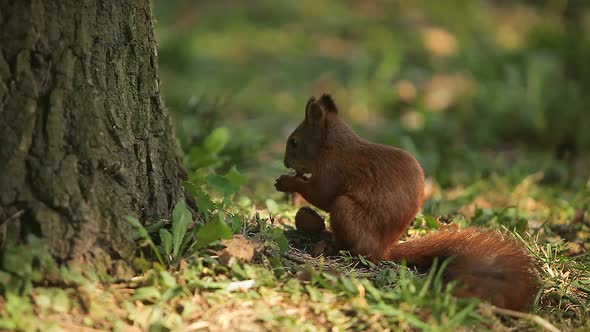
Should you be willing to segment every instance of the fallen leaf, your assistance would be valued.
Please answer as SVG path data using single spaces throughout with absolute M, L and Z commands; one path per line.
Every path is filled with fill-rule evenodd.
M 237 261 L 246 262 L 250 262 L 253 258 L 257 252 L 259 252 L 262 248 L 262 244 L 246 239 L 243 235 L 239 234 L 227 240 L 223 240 L 222 243 L 226 248 L 225 248 L 219 252 L 219 259 L 221 263 L 227 266 L 230 266 Z
M 568 250 L 566 254 L 568 256 L 573 256 L 578 255 L 582 253 L 583 249 L 582 245 L 579 244 L 574 242 L 568 242 L 567 245 L 567 250 Z

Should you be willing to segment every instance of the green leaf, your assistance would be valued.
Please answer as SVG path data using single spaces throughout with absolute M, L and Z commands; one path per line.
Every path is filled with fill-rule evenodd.
M 146 229 L 137 218 L 131 216 L 127 216 L 126 219 L 135 229 L 136 233 L 133 237 L 136 240 L 140 238 L 146 241 L 149 245 L 157 257 L 160 264 L 164 265 L 164 262 L 161 256 L 160 252 L 152 240 L 148 233 Z
M 234 193 L 234 189 L 230 181 L 224 177 L 217 174 L 211 174 L 206 177 L 206 181 L 209 186 L 214 190 L 220 193 L 224 196 L 229 196 Z
M 358 255 L 358 258 L 363 265 L 370 267 L 374 267 L 375 265 L 375 264 L 367 259 L 363 256 L 362 255 Z
M 161 284 L 167 288 L 172 288 L 177 287 L 177 283 L 175 278 L 168 272 L 166 271 L 160 271 L 160 280 Z
M 31 276 L 32 272 L 32 266 L 33 256 L 31 252 L 26 247 L 22 246 L 17 246 L 15 247 L 7 248 L 1 257 L 2 270 L 16 274 L 20 277 L 27 278 Z
M 270 199 L 266 199 L 265 203 L 268 210 L 273 215 L 278 213 L 279 209 L 279 205 L 274 200 Z
M 277 244 L 281 253 L 282 253 L 286 252 L 289 248 L 289 244 L 287 239 L 284 233 L 281 229 L 277 228 L 272 228 L 271 235 L 272 238 Z
M 146 229 L 145 228 L 137 218 L 131 216 L 127 216 L 126 219 L 134 228 L 136 232 L 135 236 L 134 234 L 134 239 L 142 238 L 143 239 L 150 239 L 149 235 Z
M 430 216 L 424 216 L 424 218 L 428 227 L 428 228 L 435 229 L 439 229 L 439 224 L 437 220 L 434 217 Z
M 172 244 L 173 242 L 172 235 L 167 229 L 161 228 L 159 232 L 160 236 L 161 243 L 165 253 L 168 257 L 172 252 Z
M 151 268 L 152 268 L 152 266 L 151 262 L 146 259 L 142 257 L 134 257 L 132 261 L 132 265 L 134 269 L 139 270 L 145 272 Z
M 351 295 L 356 295 L 358 294 L 358 290 L 354 284 L 351 279 L 345 276 L 340 276 L 339 278 L 342 285 L 345 290 L 346 291 Z
M 196 146 L 190 149 L 190 151 L 187 157 L 188 160 L 187 163 L 192 168 L 197 169 L 213 165 L 220 161 L 219 157 L 216 155 L 211 153 L 204 148 Z
M 229 130 L 225 127 L 220 127 L 213 130 L 209 136 L 205 139 L 204 144 L 205 149 L 211 153 L 216 154 L 220 152 L 224 148 L 227 143 L 229 139 Z
M 63 290 L 59 289 L 58 289 L 54 291 L 53 290 L 52 303 L 52 309 L 57 311 L 60 312 L 65 313 L 69 312 L 71 307 L 71 303 L 67 292 Z
M 166 332 L 171 331 L 171 329 L 167 327 L 165 323 L 161 321 L 156 321 L 149 326 L 148 331 L 149 332 Z
M 145 227 L 148 233 L 149 234 L 153 234 L 158 233 L 160 229 L 164 227 L 164 226 L 169 222 L 165 220 L 161 220 L 152 224 L 150 224 L 146 226 Z
M 323 298 L 323 296 L 321 292 L 316 288 L 310 285 L 305 285 L 305 288 L 310 297 L 311 300 L 315 302 L 322 302 Z
M 172 241 L 173 239 L 173 250 L 172 255 L 177 258 L 180 253 L 180 249 L 189 224 L 192 222 L 192 215 L 190 211 L 186 208 L 185 203 L 182 198 L 175 206 L 173 212 Z
M 0 317 L 0 329 L 3 330 L 16 330 L 17 326 L 13 319 L 12 319 L 8 317 Z
M 360 281 L 363 286 L 368 294 L 369 294 L 378 302 L 382 302 L 381 292 L 375 287 L 372 283 L 365 279 L 364 279 Z
M 232 234 L 236 234 L 241 232 L 240 231 L 244 225 L 244 221 L 242 216 L 236 215 L 230 217 L 228 216 L 226 219 L 226 224 L 227 222 L 230 226 L 232 231 Z
M 207 193 L 206 193 L 198 186 L 193 183 L 187 181 L 183 183 L 189 192 L 196 200 L 197 206 L 201 212 L 207 211 L 211 211 L 215 209 L 215 204 Z
M 222 220 L 220 215 L 217 215 L 214 219 L 203 225 L 196 233 L 197 247 L 201 248 L 206 246 L 217 240 L 231 237 L 232 233 L 228 225 Z
M 151 286 L 147 286 L 145 287 L 141 287 L 136 290 L 131 298 L 133 300 L 139 300 L 141 301 L 146 300 L 153 301 L 157 300 L 161 297 L 161 293 L 160 292 L 156 287 Z
M 246 182 L 246 177 L 238 172 L 235 165 L 230 169 L 225 176 L 225 177 L 231 184 L 233 188 L 234 193 L 235 192 L 239 191 L 240 187 Z
M 468 317 L 475 309 L 475 304 L 470 304 L 460 311 L 453 316 L 455 317 L 451 317 L 448 323 L 449 326 L 458 325 Z

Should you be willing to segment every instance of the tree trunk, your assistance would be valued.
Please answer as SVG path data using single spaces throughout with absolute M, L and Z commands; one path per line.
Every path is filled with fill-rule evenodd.
M 88 0 L 0 0 L 0 248 L 20 242 L 31 232 L 43 239 L 53 256 L 62 262 L 74 260 L 93 264 L 101 269 L 119 268 L 134 252 L 130 226 L 124 219 L 129 215 L 162 218 L 168 216 L 174 203 L 182 194 L 171 121 L 160 97 L 154 25 L 149 0 L 124 1 Z

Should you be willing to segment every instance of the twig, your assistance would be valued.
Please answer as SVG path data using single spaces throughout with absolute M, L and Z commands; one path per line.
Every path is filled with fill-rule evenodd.
M 75 323 L 65 322 L 60 322 L 58 325 L 66 330 L 72 331 L 91 332 L 100 332 L 105 330 L 103 330 L 76 324 Z
M 308 261 L 307 261 L 296 255 L 287 252 L 283 254 L 284 257 L 290 260 L 300 264 L 305 264 L 310 262 Z
M 0 221 L 0 225 L 7 224 L 8 222 L 13 220 L 19 217 L 23 214 L 24 214 L 25 210 L 19 210 L 11 216 L 4 220 Z
M 560 332 L 561 330 L 557 328 L 546 320 L 539 316 L 534 314 L 525 313 L 517 311 L 506 309 L 499 308 L 494 306 L 491 306 L 492 312 L 500 314 L 514 317 L 522 319 L 526 319 L 534 322 L 545 329 L 552 332 Z

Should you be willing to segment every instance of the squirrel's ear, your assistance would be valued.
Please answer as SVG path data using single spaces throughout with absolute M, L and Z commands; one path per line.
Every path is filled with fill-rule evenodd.
M 315 97 L 311 96 L 313 97 L 310 97 L 306 105 L 305 110 L 305 114 L 306 118 L 307 118 L 309 110 L 310 110 L 312 103 L 313 105 L 316 101 Z
M 310 122 L 313 123 L 320 121 L 323 117 L 324 110 L 322 109 L 318 103 L 316 103 L 316 99 L 312 96 L 308 101 L 305 112 L 305 119 Z
M 337 108 L 333 99 L 330 94 L 323 94 L 320 99 L 320 102 L 326 110 L 326 111 L 336 113 L 338 113 L 338 108 Z

